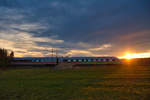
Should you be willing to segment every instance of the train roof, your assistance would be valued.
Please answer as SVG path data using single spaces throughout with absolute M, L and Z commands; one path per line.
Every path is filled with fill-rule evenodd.
M 116 57 L 59 57 L 57 58 L 64 59 L 94 59 L 92 58 L 97 59 L 119 59 Z M 39 59 L 56 59 L 56 57 L 15 57 L 14 60 L 26 60 Z
M 51 58 L 55 59 L 57 57 L 15 57 L 14 60 L 26 60 L 39 59 L 53 59 Z
M 67 59 L 94 59 L 92 58 L 97 59 L 119 59 L 116 57 L 64 57 Z

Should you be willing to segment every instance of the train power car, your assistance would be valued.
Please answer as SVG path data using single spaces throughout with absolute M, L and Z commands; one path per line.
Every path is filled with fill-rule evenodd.
M 27 65 L 35 66 L 48 65 L 56 65 L 57 61 L 57 58 L 55 57 L 23 57 L 21 58 L 14 58 L 12 62 L 13 65 L 22 65 L 26 66 Z

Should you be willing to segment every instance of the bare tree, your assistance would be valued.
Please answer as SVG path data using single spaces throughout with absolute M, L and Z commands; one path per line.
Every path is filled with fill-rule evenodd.
M 14 53 L 15 52 L 11 51 L 10 56 L 10 58 L 14 58 Z
M 9 54 L 8 50 L 3 48 L 4 49 L 0 48 L 0 67 L 3 67 L 4 68 L 10 65 L 12 60 L 14 56 L 14 52 L 13 51 Z

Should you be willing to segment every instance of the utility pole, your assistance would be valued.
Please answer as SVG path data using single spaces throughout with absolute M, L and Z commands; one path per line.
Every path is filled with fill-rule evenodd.
M 52 63 L 53 61 L 53 52 L 54 52 L 52 47 Z
M 60 63 L 59 62 L 58 53 L 57 48 L 56 50 L 56 64 Z
M 56 59 L 58 57 L 57 54 L 58 53 L 56 48 L 55 52 L 56 50 Z
M 54 51 L 52 47 L 52 58 L 53 56 Z

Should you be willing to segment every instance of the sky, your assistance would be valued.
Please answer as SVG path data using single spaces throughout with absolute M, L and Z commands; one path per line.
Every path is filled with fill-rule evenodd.
M 0 0 L 0 48 L 3 48 L 14 51 L 16 57 L 44 57 L 51 56 L 51 52 L 52 48 L 58 51 L 58 56 L 112 56 L 121 57 L 128 53 L 129 53 L 137 57 L 150 57 L 150 0 Z

